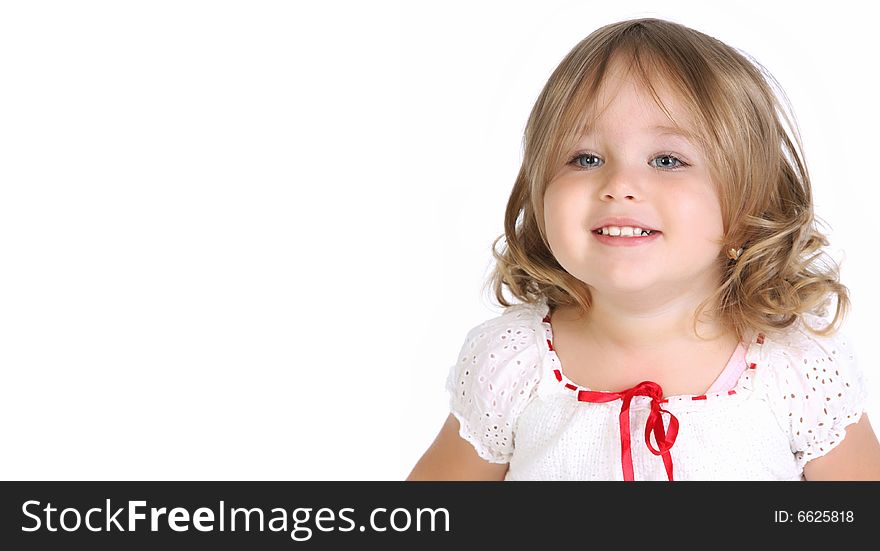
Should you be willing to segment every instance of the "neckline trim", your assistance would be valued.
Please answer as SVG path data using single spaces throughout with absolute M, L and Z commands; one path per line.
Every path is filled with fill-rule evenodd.
M 738 378 L 733 388 L 728 390 L 697 395 L 693 394 L 685 394 L 666 396 L 659 400 L 658 404 L 678 403 L 705 402 L 737 396 L 741 396 L 754 386 L 752 380 L 755 374 L 763 364 L 761 352 L 766 339 L 764 333 L 752 332 L 748 339 L 749 344 L 745 352 L 745 361 L 747 366 Z M 629 389 L 622 389 L 617 391 L 597 390 L 576 384 L 566 376 L 562 369 L 562 363 L 552 345 L 553 337 L 549 308 L 545 301 L 537 313 L 544 331 L 544 337 L 540 339 L 545 357 L 550 363 L 549 368 L 556 381 L 549 381 L 557 391 L 569 394 L 573 399 L 577 400 L 579 391 L 602 392 L 612 394 L 620 393 Z M 633 396 L 633 401 L 651 401 L 649 396 Z M 743 346 L 742 342 L 737 346 Z

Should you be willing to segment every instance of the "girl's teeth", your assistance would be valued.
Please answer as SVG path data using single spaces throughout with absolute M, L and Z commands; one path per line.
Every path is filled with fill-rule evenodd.
M 600 235 L 608 235 L 618 237 L 639 237 L 651 235 L 651 230 L 643 230 L 640 228 L 623 228 L 616 227 L 612 228 L 604 228 L 597 230 Z

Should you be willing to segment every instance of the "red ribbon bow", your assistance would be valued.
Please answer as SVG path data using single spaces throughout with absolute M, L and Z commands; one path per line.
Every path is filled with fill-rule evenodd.
M 589 402 L 608 402 L 621 398 L 623 402 L 620 415 L 620 426 L 623 474 L 626 481 L 634 481 L 632 457 L 630 442 L 630 424 L 629 407 L 633 396 L 642 395 L 651 397 L 651 412 L 647 420 L 645 430 L 645 440 L 648 447 L 654 455 L 662 455 L 669 481 L 673 481 L 673 468 L 672 459 L 669 451 L 675 441 L 678 431 L 678 420 L 672 413 L 661 408 L 659 403 L 662 398 L 662 389 L 658 384 L 650 381 L 644 381 L 635 386 L 620 392 L 607 392 L 582 390 L 578 391 L 578 400 Z M 662 413 L 670 414 L 669 431 L 665 434 Z M 651 442 L 650 436 L 652 428 L 657 442 L 660 449 L 655 449 Z

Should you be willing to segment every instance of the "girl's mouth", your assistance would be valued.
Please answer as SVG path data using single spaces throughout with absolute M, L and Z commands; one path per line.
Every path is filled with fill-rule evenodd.
M 662 232 L 652 229 L 648 235 L 634 236 L 620 236 L 602 235 L 600 230 L 591 232 L 600 243 L 611 246 L 627 247 L 631 247 L 643 245 L 650 243 L 658 239 Z

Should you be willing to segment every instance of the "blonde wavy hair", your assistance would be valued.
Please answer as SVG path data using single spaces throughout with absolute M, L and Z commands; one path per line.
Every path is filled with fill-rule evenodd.
M 776 80 L 754 59 L 714 38 L 677 23 L 654 18 L 639 18 L 602 26 L 577 44 L 556 67 L 532 108 L 524 133 L 524 158 L 506 207 L 503 233 L 491 243 L 495 266 L 485 286 L 491 285 L 500 306 L 514 305 L 503 297 L 503 286 L 521 302 L 535 304 L 545 299 L 552 310 L 559 305 L 578 305 L 586 313 L 592 301 L 590 289 L 559 265 L 549 247 L 544 224 L 543 197 L 546 188 L 592 121 L 597 92 L 612 60 L 626 62 L 669 119 L 675 121 L 658 96 L 653 82 L 665 83 L 673 91 L 697 127 L 689 132 L 706 154 L 721 206 L 724 232 L 718 258 L 723 267 L 719 288 L 697 307 L 693 332 L 704 309 L 733 327 L 741 340 L 750 329 L 766 333 L 787 328 L 807 313 L 826 317 L 832 296 L 837 296 L 834 318 L 821 330 L 805 324 L 815 336 L 836 332 L 850 309 L 849 290 L 839 282 L 839 267 L 830 256 L 822 263 L 827 237 L 816 228 L 810 180 L 797 127 L 773 92 L 775 86 L 790 108 L 790 103 Z M 737 261 L 727 257 L 727 250 L 744 247 Z M 499 252 L 497 243 L 504 237 L 506 242 Z

